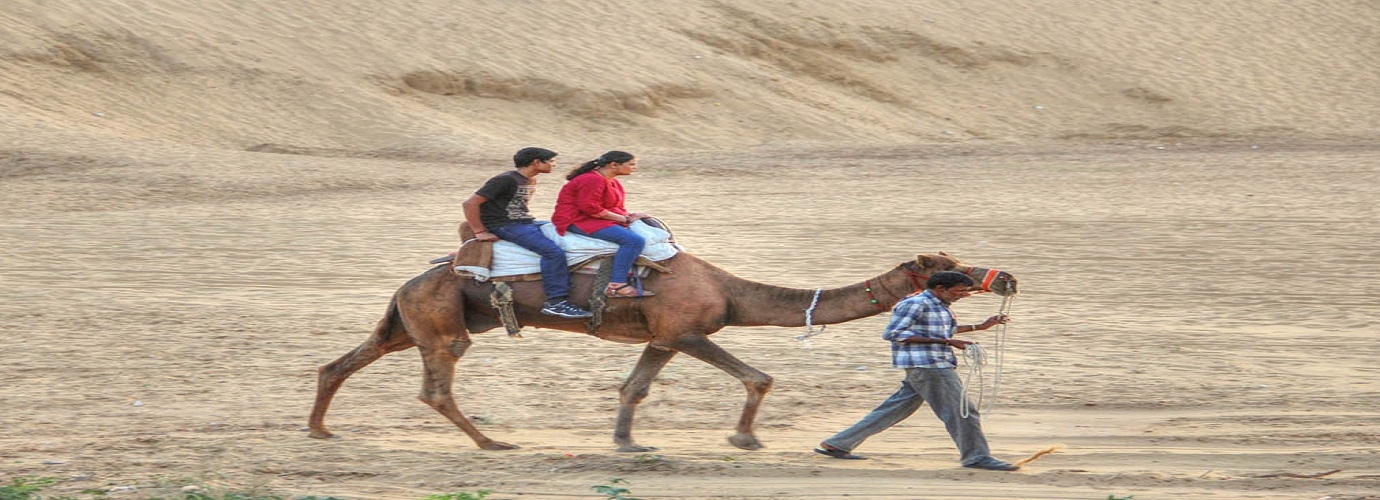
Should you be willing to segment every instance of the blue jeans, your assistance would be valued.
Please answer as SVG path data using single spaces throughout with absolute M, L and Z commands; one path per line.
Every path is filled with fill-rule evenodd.
M 627 228 L 617 225 L 612 226 L 596 231 L 592 234 L 586 233 L 573 224 L 567 230 L 583 235 L 615 243 L 619 245 L 611 265 L 612 272 L 609 283 L 627 283 L 631 272 L 632 266 L 646 245 L 644 238 Z
M 960 453 L 960 465 L 968 465 L 980 461 L 991 453 L 981 428 L 978 409 L 969 403 L 969 417 L 961 418 L 962 385 L 954 368 L 907 368 L 905 380 L 896 392 L 854 425 L 825 440 L 824 444 L 846 451 L 852 451 L 870 436 L 881 432 L 908 418 L 924 403 L 928 402 L 936 416 L 942 421 Z
M 544 234 L 537 223 L 514 223 L 501 226 L 488 228 L 490 232 L 502 239 L 511 242 L 540 255 L 540 265 L 543 288 L 548 301 L 556 301 L 564 299 L 569 295 L 570 281 L 568 264 L 565 253 L 562 248 Z

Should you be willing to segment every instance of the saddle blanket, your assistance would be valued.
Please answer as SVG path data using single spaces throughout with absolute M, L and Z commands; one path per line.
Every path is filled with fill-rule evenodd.
M 454 265 L 453 270 L 458 274 L 474 277 L 477 281 L 486 281 L 490 278 L 540 273 L 540 255 L 509 241 L 500 240 L 493 243 L 490 266 L 474 265 Z M 538 221 L 542 232 L 566 251 L 568 265 L 573 266 L 601 256 L 614 254 L 618 248 L 618 244 L 570 232 L 563 236 L 558 235 L 553 224 L 546 221 Z M 654 262 L 670 258 L 684 249 L 671 240 L 671 234 L 666 230 L 651 226 L 639 220 L 630 224 L 629 229 L 646 239 L 646 245 L 641 255 Z M 479 243 L 473 240 L 465 244 Z

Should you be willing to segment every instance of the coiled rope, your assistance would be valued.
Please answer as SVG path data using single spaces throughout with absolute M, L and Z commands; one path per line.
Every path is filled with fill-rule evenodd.
M 983 367 L 987 362 L 986 350 L 979 344 L 971 343 L 962 351 L 967 367 L 964 378 L 962 396 L 960 403 L 960 416 L 967 419 L 971 413 L 969 394 L 973 385 L 973 377 L 977 377 L 977 400 L 976 407 L 985 410 L 985 389 Z
M 971 412 L 969 395 L 973 379 L 977 378 L 977 401 L 974 407 L 982 411 L 989 409 L 995 402 L 999 394 L 1003 360 L 1004 347 L 1006 336 L 1007 324 L 1003 323 L 997 326 L 993 339 L 990 358 L 993 365 L 993 376 L 991 402 L 986 401 L 984 368 L 989 362 L 988 349 L 976 343 L 968 345 L 964 352 L 964 357 L 967 367 L 963 382 L 963 392 L 960 404 L 960 414 L 963 419 L 969 417 Z M 997 314 L 1008 315 L 1015 295 L 1005 296 Z

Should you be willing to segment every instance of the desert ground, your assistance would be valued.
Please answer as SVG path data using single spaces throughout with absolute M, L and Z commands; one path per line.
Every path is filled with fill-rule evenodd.
M 643 499 L 1380 499 L 1380 269 L 1380 98 L 1380 10 L 1371 2 L 1145 2 L 1128 5 L 1029 2 L 687 3 L 657 8 L 634 2 L 297 2 L 206 3 L 195 8 L 167 0 L 64 4 L 17 0 L 0 12 L 0 444 L 0 479 L 57 478 L 47 496 L 178 499 L 187 493 L 396 500 L 487 491 L 489 499 L 608 498 L 593 487 L 616 485 Z M 663 218 L 685 250 L 748 280 L 808 290 L 857 284 L 919 254 L 948 252 L 969 264 L 1006 269 L 1022 282 L 1003 342 L 990 332 L 973 337 L 1003 355 L 983 368 L 984 426 L 995 456 L 1013 461 L 1056 445 L 1060 449 L 1008 474 L 964 469 L 940 423 L 926 409 L 857 449 L 871 460 L 837 461 L 810 452 L 813 445 L 861 417 L 896 388 L 901 377 L 880 337 L 887 313 L 836 325 L 802 343 L 803 328 L 729 327 L 711 338 L 776 380 L 756 422 L 764 450 L 743 451 L 727 443 L 746 394 L 734 378 L 685 355 L 671 361 L 638 411 L 633 435 L 654 453 L 616 453 L 611 438 L 620 385 L 643 348 L 528 326 L 520 339 L 485 331 L 458 364 L 455 391 L 461 408 L 489 436 L 522 448 L 485 452 L 418 398 L 422 368 L 415 349 L 388 355 L 348 380 L 326 418 L 339 439 L 310 439 L 305 428 L 320 367 L 367 339 L 396 288 L 456 247 L 459 203 L 528 144 L 556 149 L 565 168 L 615 148 L 637 153 L 641 169 L 626 179 L 631 208 Z M 981 294 L 956 304 L 961 323 L 997 313 L 1003 299 Z M 541 178 L 533 213 L 548 216 L 564 169 Z

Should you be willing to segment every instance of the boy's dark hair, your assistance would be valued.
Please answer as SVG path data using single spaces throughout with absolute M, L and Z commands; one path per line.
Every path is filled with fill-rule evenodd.
M 933 274 L 926 282 L 926 289 L 933 289 L 939 287 L 947 288 L 959 285 L 972 286 L 976 283 L 965 274 L 953 271 L 943 271 Z
M 528 147 L 519 150 L 513 157 L 515 168 L 523 168 L 538 160 L 543 161 L 548 161 L 556 157 L 558 153 L 547 149 L 536 147 Z

